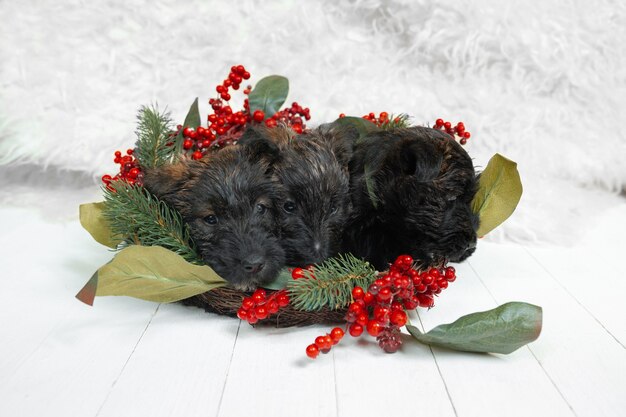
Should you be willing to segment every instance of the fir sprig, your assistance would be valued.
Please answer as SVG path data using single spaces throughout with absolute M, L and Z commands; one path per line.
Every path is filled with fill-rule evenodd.
M 137 116 L 138 122 L 136 133 L 137 137 L 136 148 L 136 157 L 141 167 L 146 168 L 155 168 L 172 161 L 177 149 L 174 142 L 176 138 L 171 136 L 172 130 L 172 121 L 169 112 L 161 112 L 154 106 L 148 107 L 143 105 L 139 111 Z
M 197 264 L 201 262 L 189 234 L 188 226 L 184 224 L 180 214 L 152 195 L 142 187 L 129 184 L 123 181 L 113 181 L 110 185 L 112 189 L 104 188 L 105 206 L 103 214 L 109 224 L 113 235 L 124 239 L 123 246 L 134 244 L 148 246 L 160 246 L 170 250 L 180 255 L 189 262 Z
M 406 114 L 402 113 L 397 116 L 391 115 L 387 123 L 383 123 L 380 127 L 384 130 L 388 130 L 398 128 L 403 128 L 410 127 L 410 121 L 409 123 L 410 116 Z
M 376 278 L 376 271 L 369 263 L 349 254 L 345 254 L 327 260 L 315 266 L 311 276 L 291 281 L 287 287 L 294 307 L 299 310 L 314 311 L 326 306 L 332 309 L 337 309 L 347 306 L 351 301 L 351 291 L 356 286 L 367 288 Z

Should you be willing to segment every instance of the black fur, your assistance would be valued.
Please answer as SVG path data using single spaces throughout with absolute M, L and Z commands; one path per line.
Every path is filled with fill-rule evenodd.
M 146 172 L 144 180 L 146 188 L 180 212 L 190 229 L 191 235 L 205 263 L 210 266 L 221 276 L 238 288 L 251 288 L 274 279 L 285 263 L 285 254 L 280 244 L 277 201 L 281 200 L 280 185 L 272 179 L 271 167 L 278 156 L 278 149 L 272 143 L 256 143 L 249 146 L 232 146 L 197 161 L 187 161 Z
M 416 127 L 372 133 L 360 140 L 356 146 L 350 166 L 353 213 L 344 234 L 343 250 L 368 260 L 380 270 L 384 270 L 399 254 L 410 254 L 416 259 L 430 264 L 447 260 L 459 262 L 471 255 L 475 249 L 478 218 L 471 210 L 471 202 L 476 192 L 477 180 L 471 159 L 462 147 L 448 135 L 437 130 L 424 127 Z
M 275 175 L 285 190 L 285 196 L 281 203 L 281 242 L 286 255 L 286 264 L 292 266 L 303 266 L 320 262 L 329 257 L 337 254 L 341 246 L 343 230 L 350 211 L 348 163 L 351 157 L 353 136 L 356 132 L 317 129 L 296 137 L 287 126 L 268 130 L 263 129 L 249 130 L 239 142 L 249 144 L 260 141 L 271 141 L 280 147 L 280 159 L 275 165 Z

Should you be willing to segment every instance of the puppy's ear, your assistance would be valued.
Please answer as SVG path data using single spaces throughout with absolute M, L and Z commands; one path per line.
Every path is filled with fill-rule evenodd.
M 188 162 L 181 162 L 176 164 L 168 165 L 157 168 L 147 169 L 144 175 L 144 185 L 146 189 L 172 207 L 182 212 L 184 212 L 188 207 L 187 197 L 189 192 L 189 186 L 192 179 L 192 170 Z
M 318 129 L 321 139 L 328 145 L 340 164 L 345 167 L 350 163 L 353 155 L 355 146 L 357 141 L 360 137 L 358 130 L 354 127 L 349 125 L 342 125 L 340 126 L 333 123 L 320 125 Z
M 413 177 L 420 182 L 429 182 L 435 179 L 439 175 L 443 161 L 443 156 L 437 150 L 434 142 L 409 139 L 403 139 L 396 143 L 390 156 L 387 161 L 388 168 L 394 171 L 400 170 L 402 174 Z M 396 165 L 395 170 L 393 165 Z
M 279 159 L 280 153 L 278 145 L 267 135 L 267 131 L 265 130 L 253 128 L 248 128 L 241 137 L 238 142 L 247 158 L 252 162 L 264 162 L 272 166 Z

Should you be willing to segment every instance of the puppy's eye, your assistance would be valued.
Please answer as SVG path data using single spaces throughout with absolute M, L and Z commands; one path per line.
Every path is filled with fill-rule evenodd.
M 267 207 L 265 205 L 261 204 L 257 204 L 255 208 L 255 209 L 257 213 L 262 215 L 263 214 L 267 211 Z
M 296 211 L 296 205 L 295 203 L 291 201 L 286 201 L 288 202 L 284 203 L 283 209 L 287 212 L 290 213 L 292 213 Z
M 218 223 L 218 219 L 217 216 L 213 215 L 209 215 L 204 218 L 204 220 L 205 222 L 210 225 L 214 225 Z
M 330 213 L 332 215 L 336 214 L 338 211 L 338 207 L 336 206 L 331 206 Z

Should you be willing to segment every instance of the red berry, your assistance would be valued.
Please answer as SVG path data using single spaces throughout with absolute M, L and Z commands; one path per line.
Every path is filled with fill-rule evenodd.
M 314 344 L 310 344 L 312 345 L 307 346 L 306 351 L 307 356 L 311 358 L 311 359 L 315 359 L 319 354 L 319 348 Z
M 387 321 L 390 312 L 390 308 L 383 306 L 379 306 L 381 305 L 375 307 L 373 313 L 376 320 L 383 323 Z
M 363 310 L 363 306 L 355 302 L 355 303 L 350 304 L 349 309 L 348 307 L 348 312 L 356 315 L 360 314 Z
M 198 160 L 202 158 L 203 155 L 202 154 L 200 151 L 196 151 L 192 154 L 192 158 L 195 160 Z
M 373 337 L 377 337 L 381 333 L 384 328 L 384 326 L 379 322 L 375 320 L 372 320 L 367 323 L 367 332 Z
M 374 300 L 375 297 L 374 296 L 370 291 L 366 292 L 363 298 L 363 300 L 365 303 L 367 305 L 371 304 Z
M 444 125 L 444 123 L 443 119 L 440 118 L 436 120 L 436 126 L 438 126 L 439 127 Z
M 245 310 L 252 309 L 255 305 L 255 304 L 254 300 L 250 297 L 246 297 L 245 299 L 244 297 L 242 304 L 242 308 L 247 309 Z
M 315 344 L 320 350 L 326 348 L 326 341 L 325 336 L 317 336 L 315 340 Z
M 424 294 L 418 294 L 417 296 L 419 304 L 420 307 L 424 307 L 429 308 L 434 306 L 434 300 L 432 296 Z
M 353 299 L 358 300 L 363 299 L 364 295 L 365 295 L 364 290 L 360 287 L 356 286 L 358 287 L 354 287 L 352 291 L 352 295 Z
M 448 286 L 448 281 L 444 278 L 442 278 L 437 281 L 437 283 L 438 287 L 442 289 L 446 289 Z
M 363 326 L 357 323 L 352 323 L 349 328 L 349 332 L 352 337 L 356 337 L 360 336 L 363 332 Z
M 450 266 L 446 268 L 445 267 L 444 274 L 445 278 L 449 281 L 453 281 L 456 277 L 455 268 L 451 266 Z
M 183 143 L 183 148 L 186 150 L 191 149 L 193 146 L 193 141 L 189 139 L 185 139 Z
M 463 138 L 465 139 L 469 139 L 471 136 L 470 132 L 464 132 L 463 134 Z
M 277 313 L 279 309 L 279 305 L 277 301 L 273 300 L 267 303 L 267 308 L 269 315 Z
M 258 288 L 253 294 L 253 299 L 257 299 L 258 296 L 259 300 L 259 301 L 263 301 L 266 297 L 267 294 L 266 293 L 265 289 L 261 288 Z
M 330 335 L 334 343 L 335 344 L 340 341 L 343 337 L 344 336 L 344 332 L 341 328 L 337 327 L 336 327 L 332 329 Z
M 250 73 L 246 71 L 242 74 L 242 78 L 246 80 L 250 78 Z
M 268 317 L 269 313 L 267 308 L 264 306 L 257 306 L 255 309 L 255 314 L 258 319 L 262 320 Z
M 256 110 L 253 114 L 253 119 L 254 121 L 259 123 L 263 121 L 265 117 L 265 116 L 264 112 L 260 110 Z
M 362 325 L 360 326 L 365 326 L 367 325 L 369 321 L 369 317 L 367 313 L 366 313 L 363 312 L 358 314 L 356 319 L 356 323 Z
M 277 300 L 279 307 L 284 307 L 288 305 L 289 303 L 289 297 L 286 293 L 282 293 L 277 296 Z
M 297 279 L 304 278 L 305 277 L 304 272 L 305 271 L 301 268 L 294 268 L 292 271 L 292 277 L 295 281 Z
M 237 312 L 237 314 L 238 318 L 242 320 L 246 320 L 248 316 L 248 312 L 246 309 L 240 308 Z
M 381 288 L 376 298 L 382 301 L 386 301 L 390 299 L 391 299 L 392 295 L 393 295 L 390 288 L 388 287 L 383 287 L 385 288 Z
M 451 128 L 451 123 L 449 122 L 445 122 L 443 125 L 446 130 L 452 129 Z
M 401 327 L 405 325 L 407 321 L 407 316 L 405 312 L 401 310 L 395 310 L 390 314 L 390 319 L 391 323 L 399 327 Z
M 324 349 L 326 350 L 331 348 L 333 344 L 335 344 L 331 336 L 327 334 L 327 335 L 324 336 Z

